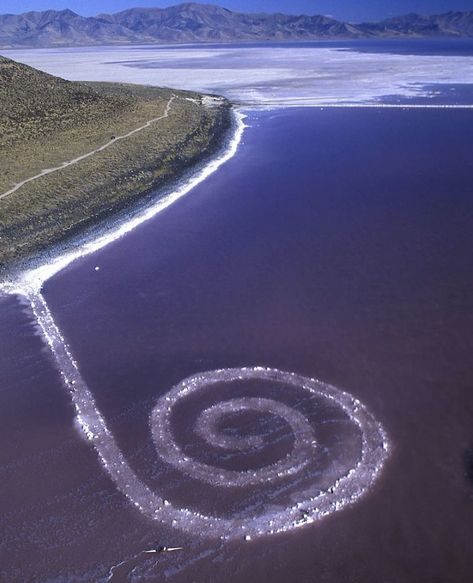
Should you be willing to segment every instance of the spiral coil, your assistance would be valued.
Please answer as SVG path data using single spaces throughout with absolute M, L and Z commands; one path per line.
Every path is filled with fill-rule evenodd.
M 288 531 L 319 520 L 355 502 L 367 492 L 377 479 L 389 454 L 389 440 L 382 426 L 361 402 L 349 394 L 323 382 L 292 373 L 259 367 L 225 369 L 196 374 L 184 380 L 158 399 L 150 415 L 150 427 L 157 454 L 162 464 L 173 468 L 192 481 L 206 484 L 215 489 L 242 489 L 246 491 L 262 487 L 271 488 L 281 482 L 291 487 L 290 503 L 277 503 L 270 495 L 271 503 L 259 505 L 259 512 L 247 510 L 233 516 L 212 514 L 174 504 L 148 486 L 130 466 L 97 407 L 94 399 L 43 297 L 38 293 L 30 297 L 32 308 L 71 395 L 81 429 L 94 446 L 105 468 L 117 487 L 145 516 L 194 535 L 225 539 L 244 536 L 248 540 L 255 537 Z M 183 402 L 220 385 L 230 385 L 241 382 L 262 382 L 269 386 L 276 385 L 283 386 L 287 396 L 300 391 L 310 400 L 315 400 L 320 415 L 319 424 L 334 423 L 332 418 L 322 418 L 326 411 L 340 411 L 336 427 L 348 426 L 355 432 L 341 441 L 335 436 L 336 447 L 349 452 L 330 466 L 317 466 L 316 471 L 310 466 L 327 455 L 327 447 L 320 443 L 320 429 L 295 407 L 265 395 L 240 397 L 221 400 L 203 409 L 193 425 L 194 433 L 205 445 L 218 452 L 235 451 L 244 454 L 267 445 L 262 436 L 254 434 L 237 435 L 222 431 L 220 425 L 225 416 L 250 412 L 278 418 L 289 428 L 292 435 L 292 447 L 281 459 L 257 469 L 237 470 L 211 465 L 188 456 L 177 442 L 173 428 L 173 412 Z M 299 483 L 304 484 L 299 492 L 296 487 Z

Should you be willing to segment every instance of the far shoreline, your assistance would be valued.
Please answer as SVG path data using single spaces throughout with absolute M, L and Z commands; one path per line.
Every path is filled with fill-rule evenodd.
M 40 46 L 5 46 L 0 46 L 1 53 L 24 51 L 58 50 L 71 49 L 86 49 L 109 48 L 113 49 L 122 48 L 136 48 L 145 47 L 162 48 L 195 47 L 201 46 L 205 47 L 214 46 L 222 47 L 227 46 L 262 46 L 299 44 L 306 45 L 310 44 L 333 45 L 350 43 L 354 45 L 361 43 L 373 44 L 385 42 L 394 43 L 411 42 L 415 43 L 430 42 L 434 43 L 449 42 L 464 42 L 473 44 L 473 36 L 451 36 L 447 35 L 429 36 L 411 36 L 406 36 L 352 37 L 297 39 L 268 39 L 228 40 L 224 41 L 208 40 L 189 42 L 180 42 L 132 43 L 121 43 L 73 44 L 63 44 Z

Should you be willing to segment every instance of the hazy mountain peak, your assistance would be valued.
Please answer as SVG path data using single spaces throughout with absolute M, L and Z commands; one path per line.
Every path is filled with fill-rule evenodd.
M 0 15 L 0 47 L 34 47 L 140 43 L 205 42 L 341 39 L 370 38 L 453 36 L 473 37 L 473 12 L 449 12 L 443 15 L 429 16 L 412 13 L 374 23 L 345 23 L 323 15 L 300 15 L 253 13 L 249 14 L 239 13 L 211 4 L 189 2 L 165 8 L 132 8 L 113 14 L 101 14 L 96 17 L 83 17 L 68 9 L 59 11 L 51 10 L 14 15 Z

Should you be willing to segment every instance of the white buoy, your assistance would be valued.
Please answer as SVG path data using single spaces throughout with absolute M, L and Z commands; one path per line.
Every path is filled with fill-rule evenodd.
M 95 266 L 95 268 L 94 268 L 96 272 L 100 271 L 100 267 L 99 266 Z

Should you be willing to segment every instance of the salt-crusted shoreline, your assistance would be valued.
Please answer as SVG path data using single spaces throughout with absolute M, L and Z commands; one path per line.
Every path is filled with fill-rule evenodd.
M 117 217 L 112 222 L 106 221 L 90 230 L 85 234 L 62 245 L 54 247 L 44 252 L 38 257 L 19 264 L 11 269 L 0 283 L 0 294 L 28 294 L 40 291 L 45 281 L 64 269 L 71 263 L 104 247 L 123 236 L 168 207 L 180 198 L 187 194 L 197 185 L 213 173 L 223 164 L 234 156 L 240 143 L 245 127 L 244 119 L 246 115 L 234 109 L 232 113 L 233 118 L 231 134 L 212 159 L 196 167 L 176 185 L 168 186 L 160 190 L 150 202 L 140 204 L 132 211 Z

